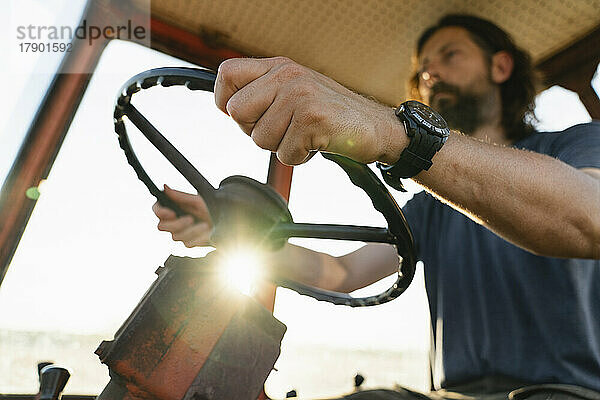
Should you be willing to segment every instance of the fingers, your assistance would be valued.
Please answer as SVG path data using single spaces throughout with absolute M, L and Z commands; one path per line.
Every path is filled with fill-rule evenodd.
M 325 151 L 344 155 L 361 162 L 373 162 L 382 154 L 387 154 L 388 150 L 384 145 L 388 140 L 380 137 L 395 136 L 395 130 L 388 127 L 398 125 L 396 119 L 390 124 L 389 119 L 395 118 L 388 108 L 366 99 L 327 77 L 285 58 L 280 57 L 264 59 L 230 59 L 221 64 L 215 84 L 215 102 L 220 109 L 229 114 L 259 147 L 275 152 L 283 163 L 290 165 L 300 164 L 309 159 L 311 151 Z
M 197 223 L 181 230 L 176 232 L 172 232 L 172 239 L 175 241 L 179 241 L 183 242 L 185 246 L 189 248 L 199 246 L 205 246 L 210 245 L 210 237 L 211 231 L 209 225 L 206 223 Z
M 194 225 L 196 221 L 195 221 L 193 217 L 188 215 L 173 219 L 169 220 L 160 219 L 157 226 L 158 230 L 173 233 L 177 233 L 182 231 Z
M 192 194 L 172 189 L 168 186 L 164 184 L 164 193 L 172 200 L 184 211 L 195 217 L 201 221 L 211 221 L 209 212 L 206 204 L 201 196 L 197 194 Z
M 316 131 L 320 131 L 318 112 L 309 113 L 295 112 L 281 141 L 276 150 L 277 157 L 283 164 L 290 165 L 298 165 L 308 161 L 313 156 L 316 151 L 324 150 L 328 147 L 331 136 L 319 135 Z
M 169 208 L 163 206 L 158 202 L 156 202 L 152 207 L 152 209 L 154 213 L 159 219 L 163 220 L 169 220 L 174 219 L 177 217 L 175 212 Z
M 268 75 L 264 75 L 249 83 L 231 96 L 226 105 L 227 112 L 247 135 L 251 135 L 256 122 L 260 119 L 273 103 L 277 92 L 275 87 L 270 83 Z
M 304 161 L 309 159 L 310 147 L 306 140 L 306 136 L 302 135 L 286 134 L 279 145 L 276 152 L 279 161 L 286 165 L 290 165 L 290 166 L 302 164 Z M 293 122 L 289 125 L 292 126 Z
M 309 151 L 326 149 L 328 133 L 322 131 L 328 119 L 322 103 L 317 101 L 317 92 L 328 98 L 324 102 L 330 104 L 329 98 L 334 92 L 328 87 L 331 83 L 312 71 L 284 57 L 264 59 L 230 59 L 221 64 L 215 85 L 215 100 L 218 107 L 229 114 L 238 124 L 245 133 L 249 135 L 259 147 L 277 153 L 280 160 L 289 165 L 297 165 L 309 159 Z
M 253 135 L 256 122 L 262 121 L 264 115 L 275 107 L 282 118 L 286 119 L 286 115 L 290 115 L 294 107 L 289 88 L 292 80 L 308 73 L 307 69 L 287 59 L 279 58 L 258 60 L 254 59 L 229 60 L 220 67 L 222 82 L 227 82 L 228 86 L 223 86 L 223 89 L 215 87 L 215 98 L 219 107 L 225 107 L 226 111 L 247 135 Z M 285 130 L 268 129 L 271 134 L 270 142 L 279 142 Z M 256 65 L 260 65 L 259 71 L 263 75 L 258 75 L 252 80 L 247 82 L 243 80 L 256 72 Z M 244 81 L 244 86 L 233 84 L 237 80 Z M 258 143 L 260 147 L 275 151 Z M 276 120 L 271 117 L 271 122 Z M 249 71 L 244 70 L 247 66 Z M 263 128 L 266 123 L 262 123 Z
M 229 100 L 235 93 L 248 84 L 269 72 L 274 66 L 290 62 L 289 59 L 282 57 L 274 57 L 276 58 L 256 59 L 249 58 L 243 59 L 230 59 L 223 62 L 219 67 L 215 84 L 215 102 L 218 108 L 229 115 L 227 108 L 227 104 Z
M 291 108 L 286 106 L 286 101 L 276 99 L 255 124 L 250 135 L 257 146 L 275 153 L 279 146 L 283 136 L 292 120 L 293 112 Z
M 210 245 L 210 236 L 212 229 L 212 224 L 206 204 L 200 195 L 187 193 L 172 189 L 165 184 L 164 189 L 165 194 L 176 203 L 181 209 L 189 214 L 178 218 L 176 214 L 172 209 L 162 206 L 158 202 L 153 205 L 152 210 L 159 219 L 158 230 L 171 233 L 173 241 L 182 241 L 186 247 L 205 246 Z
M 210 244 L 210 238 L 211 228 L 209 224 L 205 222 L 197 222 L 190 215 L 167 221 L 161 220 L 158 225 L 159 230 L 171 233 L 173 241 L 182 241 L 187 247 L 205 246 Z
M 197 222 L 190 214 L 182 217 L 170 219 L 160 219 L 157 227 L 159 231 L 170 232 L 174 241 L 180 241 L 184 243 L 186 247 L 205 246 L 210 245 L 211 225 L 207 222 Z

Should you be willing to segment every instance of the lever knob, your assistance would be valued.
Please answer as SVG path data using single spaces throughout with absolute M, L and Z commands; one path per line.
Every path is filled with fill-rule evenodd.
M 69 371 L 65 368 L 54 365 L 48 365 L 41 370 L 40 387 L 40 400 L 58 400 L 70 376 Z
M 49 365 L 52 365 L 53 363 L 54 362 L 46 361 L 42 361 L 44 362 L 40 362 L 37 364 L 38 380 L 39 382 L 41 379 L 41 372 L 43 368 Z

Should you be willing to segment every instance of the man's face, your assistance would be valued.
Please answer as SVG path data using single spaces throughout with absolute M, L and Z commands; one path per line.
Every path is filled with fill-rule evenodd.
M 467 134 L 471 134 L 485 122 L 485 118 L 489 117 L 488 109 L 498 87 L 490 78 L 490 65 L 489 60 L 485 53 L 473 40 L 469 34 L 464 28 L 456 27 L 445 27 L 435 32 L 426 42 L 419 57 L 419 82 L 418 87 L 421 98 L 439 112 L 446 120 L 451 128 L 460 130 Z

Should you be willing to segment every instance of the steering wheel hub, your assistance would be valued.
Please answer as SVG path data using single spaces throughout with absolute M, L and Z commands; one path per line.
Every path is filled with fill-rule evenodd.
M 269 236 L 272 229 L 279 223 L 293 223 L 292 217 L 285 201 L 277 192 L 267 185 L 245 176 L 235 175 L 224 179 L 216 192 L 216 198 L 219 205 L 219 213 L 213 221 L 214 228 L 211 240 L 217 248 L 235 246 L 242 243 L 274 250 L 281 248 L 286 242 L 286 238 L 274 238 Z

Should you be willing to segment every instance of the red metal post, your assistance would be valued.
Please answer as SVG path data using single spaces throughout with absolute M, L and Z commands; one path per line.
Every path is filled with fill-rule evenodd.
M 36 199 L 26 197 L 26 189 L 38 186 L 48 175 L 92 75 L 94 69 L 107 42 L 100 39 L 93 41 L 91 45 L 84 40 L 74 39 L 71 53 L 67 53 L 45 96 L 35 116 L 18 154 L 0 191 L 0 285 L 3 279 L 36 203 Z M 97 16 L 92 6 L 89 6 L 83 18 L 93 22 Z M 70 71 L 90 71 L 85 73 L 67 73 Z

